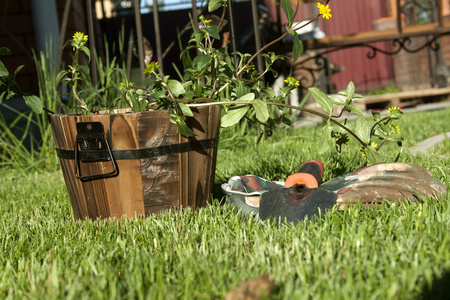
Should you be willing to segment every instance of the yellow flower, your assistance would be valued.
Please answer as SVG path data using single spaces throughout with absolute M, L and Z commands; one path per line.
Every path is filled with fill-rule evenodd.
M 255 69 L 255 65 L 251 64 L 249 65 L 248 65 L 244 68 L 244 72 L 247 73 L 253 72 Z
M 328 19 L 332 17 L 331 13 L 330 15 L 331 9 L 330 10 L 329 5 L 324 5 L 321 3 L 317 3 L 317 7 L 319 8 L 319 12 L 322 16 L 323 18 Z
M 400 110 L 400 108 L 396 106 L 393 106 L 389 108 L 387 112 L 388 112 L 388 116 L 389 115 L 395 110 Z
M 150 62 L 152 63 L 148 64 L 143 73 L 146 75 L 150 75 L 154 73 L 160 66 L 158 63 L 159 62 Z
M 209 25 L 212 21 L 211 19 L 207 19 L 203 21 L 205 25 Z
M 118 88 L 119 86 L 119 89 L 129 86 L 131 86 L 135 83 L 129 82 L 128 85 L 126 83 L 120 82 Z
M 78 42 L 80 46 L 83 46 L 88 40 L 88 36 L 81 32 L 76 32 L 73 36 L 73 40 L 76 42 Z
M 285 82 L 287 86 L 295 86 L 295 87 L 299 86 L 299 80 L 298 82 L 295 78 L 291 77 L 287 77 L 284 81 Z

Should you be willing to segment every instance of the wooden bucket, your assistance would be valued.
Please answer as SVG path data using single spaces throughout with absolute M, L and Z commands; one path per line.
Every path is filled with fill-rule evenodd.
M 98 114 L 86 116 L 78 115 L 63 115 L 55 114 L 50 116 L 50 124 L 75 219 L 120 217 L 124 215 L 131 217 L 159 212 L 164 209 L 186 207 L 196 208 L 205 206 L 210 199 L 214 181 L 219 127 L 221 111 L 220 106 L 193 108 L 194 117 L 186 117 L 186 123 L 195 133 L 196 137 L 188 138 L 179 135 L 176 124 L 170 123 L 167 111 L 152 111 L 136 113 Z

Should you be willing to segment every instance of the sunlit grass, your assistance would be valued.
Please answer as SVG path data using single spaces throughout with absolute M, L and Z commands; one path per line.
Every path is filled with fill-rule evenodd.
M 220 204 L 223 194 L 216 188 L 212 205 L 195 211 L 189 209 L 165 212 L 159 215 L 137 220 L 74 221 L 68 197 L 60 171 L 22 174 L 11 169 L 0 176 L 0 298 L 29 299 L 223 299 L 226 292 L 244 279 L 260 277 L 267 272 L 275 282 L 275 289 L 271 297 L 278 299 L 439 299 L 447 293 L 450 265 L 450 238 L 447 231 L 450 226 L 449 196 L 422 204 L 399 203 L 392 205 L 384 204 L 381 210 L 365 210 L 355 206 L 341 212 L 333 210 L 325 214 L 323 218 L 292 224 L 279 225 L 253 220 L 245 220 L 231 208 Z M 316 154 L 319 147 L 313 128 L 303 128 L 290 131 L 275 132 L 272 139 L 265 139 L 257 146 L 253 137 L 231 149 L 220 149 L 215 180 L 217 186 L 235 175 L 254 174 L 273 180 L 283 180 L 306 160 L 319 159 L 325 163 L 325 180 L 359 168 L 364 162 L 357 146 L 346 148 L 340 155 L 327 153 L 320 156 Z M 410 146 L 434 134 L 450 131 L 448 110 L 406 115 L 401 126 L 406 138 L 404 144 Z M 437 148 L 429 155 L 412 156 L 405 150 L 400 159 L 429 169 L 435 177 L 449 187 L 450 162 L 444 144 L 444 150 Z M 387 148 L 381 154 L 390 159 L 393 148 Z

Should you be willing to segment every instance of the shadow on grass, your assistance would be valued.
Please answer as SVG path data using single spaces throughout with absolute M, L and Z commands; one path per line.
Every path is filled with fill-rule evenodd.
M 226 200 L 225 195 L 221 188 L 221 183 L 214 183 L 212 193 L 213 199 L 218 199 L 221 205 L 225 204 Z
M 425 284 L 423 288 L 422 293 L 418 295 L 417 300 L 440 299 L 450 299 L 450 275 L 449 270 L 445 270 L 442 275 L 434 275 L 432 285 Z

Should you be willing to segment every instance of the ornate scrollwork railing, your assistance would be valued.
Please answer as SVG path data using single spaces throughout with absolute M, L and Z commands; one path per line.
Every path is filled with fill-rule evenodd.
M 369 49 L 366 55 L 368 59 L 374 59 L 378 54 L 391 55 L 396 55 L 403 51 L 407 53 L 416 53 L 427 48 L 435 52 L 439 56 L 441 51 L 440 38 L 446 35 L 450 35 L 450 32 L 447 27 L 442 28 L 442 7 L 439 7 L 440 0 L 405 0 L 402 2 L 397 0 L 397 17 L 401 17 L 398 22 L 397 34 L 391 33 L 384 38 L 381 35 L 374 39 L 363 38 L 351 41 L 343 39 L 341 43 L 333 41 L 329 46 L 325 42 L 318 40 L 317 45 L 315 42 L 311 43 L 313 54 L 295 63 L 297 74 L 303 75 L 298 79 L 301 83 L 303 89 L 316 84 L 319 75 L 324 73 L 328 76 L 333 73 L 330 69 L 330 63 L 327 59 L 328 54 L 345 49 L 357 47 L 361 47 Z M 421 32 L 416 28 L 412 31 L 403 32 L 402 21 L 413 26 L 422 23 L 439 22 L 439 26 L 432 29 L 429 27 Z M 390 42 L 390 48 L 374 45 L 375 42 Z M 423 37 L 426 39 L 418 39 L 418 37 Z M 315 62 L 312 64 L 307 62 L 309 61 Z

